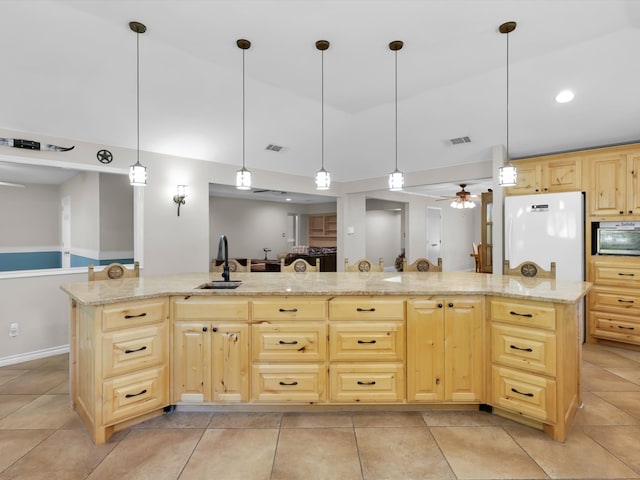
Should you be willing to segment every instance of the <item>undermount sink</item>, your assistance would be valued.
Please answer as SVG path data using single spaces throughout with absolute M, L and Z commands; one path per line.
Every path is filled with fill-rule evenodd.
M 220 280 L 215 280 L 199 285 L 196 289 L 234 289 L 241 285 L 241 280 L 232 280 L 228 281 Z

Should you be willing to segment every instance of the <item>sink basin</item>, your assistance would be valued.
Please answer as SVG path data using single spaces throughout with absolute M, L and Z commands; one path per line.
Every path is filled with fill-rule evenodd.
M 234 289 L 241 285 L 241 280 L 231 280 L 227 282 L 223 280 L 215 280 L 199 285 L 196 289 Z

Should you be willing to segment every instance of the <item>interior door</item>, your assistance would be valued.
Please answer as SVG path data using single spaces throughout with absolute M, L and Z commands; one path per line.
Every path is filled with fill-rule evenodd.
M 441 256 L 442 238 L 442 209 L 437 207 L 427 207 L 426 230 L 427 256 L 428 260 L 435 264 Z

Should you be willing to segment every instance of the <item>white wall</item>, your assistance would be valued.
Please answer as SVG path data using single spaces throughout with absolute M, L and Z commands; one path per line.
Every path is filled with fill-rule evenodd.
M 100 173 L 99 178 L 99 203 L 100 235 L 100 258 L 133 257 L 133 191 L 129 183 L 128 177 L 124 175 L 104 174 Z M 130 252 L 130 255 L 118 254 L 118 252 Z
M 402 215 L 398 212 L 382 210 L 368 210 L 366 214 L 366 238 L 367 238 L 365 258 L 369 259 L 372 263 L 377 264 L 380 257 L 384 259 L 385 270 L 395 270 L 395 259 L 401 252 L 401 219 Z M 354 258 L 350 259 L 350 264 L 358 260 Z

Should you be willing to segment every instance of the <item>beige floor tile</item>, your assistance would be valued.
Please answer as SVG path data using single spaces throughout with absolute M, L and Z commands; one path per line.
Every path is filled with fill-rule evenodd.
M 349 428 L 353 426 L 351 414 L 347 413 L 289 413 L 291 414 L 286 414 L 282 417 L 281 428 L 323 428 L 338 427 Z
M 373 428 L 356 428 L 356 435 L 359 454 L 364 478 L 368 480 L 385 479 L 389 480 L 393 479 L 402 480 L 418 479 L 422 480 L 433 479 L 441 480 L 448 479 L 456 479 L 438 446 L 427 429 L 423 427 L 395 428 Z
M 50 390 L 58 386 L 62 383 L 68 380 L 68 372 L 61 370 L 33 370 L 26 373 L 6 382 L 0 386 L 0 394 L 44 394 Z
M 609 367 L 629 367 L 629 358 L 624 356 L 621 352 L 622 349 L 607 349 L 598 345 L 588 344 L 582 344 L 582 357 L 583 361 L 593 364 L 602 368 Z
M 591 369 L 585 369 L 582 373 L 582 382 L 585 389 L 591 392 L 611 392 L 618 391 L 622 392 L 635 391 L 640 391 L 640 386 L 608 371 L 602 368 L 595 368 Z
M 204 431 L 199 429 L 139 429 L 131 431 L 117 445 L 98 467 L 87 478 L 91 480 L 176 480 L 195 448 Z
M 59 428 L 72 419 L 76 414 L 71 408 L 69 401 L 69 397 L 65 395 L 42 395 L 29 403 L 0 420 L 0 430 L 5 429 L 55 429 Z
M 427 426 L 477 426 L 498 425 L 504 423 L 503 419 L 494 415 L 485 412 L 475 411 L 465 411 L 433 410 L 435 411 L 423 412 L 422 416 Z
M 640 420 L 640 392 L 598 392 L 597 395 L 620 409 Z
M 96 446 L 85 432 L 78 430 L 60 430 L 54 433 L 0 475 L 3 480 L 25 479 L 34 480 L 48 480 L 52 479 L 69 480 L 81 480 L 86 478 L 91 472 L 109 453 L 116 445 L 110 444 Z
M 69 394 L 69 382 L 70 381 L 66 380 L 65 381 L 61 383 L 57 386 L 46 392 L 46 394 L 59 395 Z
M 214 413 L 208 428 L 278 428 L 280 425 L 282 414 L 278 413 Z
M 640 427 L 636 426 L 621 426 L 611 427 L 589 426 L 584 428 L 585 433 L 635 471 L 640 479 Z
M 22 375 L 28 371 L 24 370 L 12 370 L 8 369 L 6 370 L 0 370 L 0 385 L 2 385 L 7 382 Z
M 180 480 L 220 479 L 229 480 L 269 480 L 273 464 L 278 438 L 278 429 L 234 429 L 207 429 L 180 477 Z
M 552 479 L 617 479 L 636 478 L 635 473 L 598 444 L 579 427 L 572 429 L 565 442 L 557 442 L 552 440 L 544 432 L 521 426 L 515 427 L 505 427 L 509 434 L 513 436 L 518 443 Z
M 35 447 L 46 438 L 54 432 L 53 430 L 4 430 L 0 432 L 0 473 Z
M 640 364 L 640 350 L 636 350 L 618 347 L 600 346 L 601 349 L 611 352 L 634 361 Z
M 69 354 L 62 354 L 43 359 L 45 361 L 42 366 L 39 367 L 39 369 L 46 370 L 58 370 L 69 371 Z
M 425 422 L 420 412 L 383 412 L 377 411 L 375 412 L 357 412 L 352 415 L 353 423 L 354 427 L 425 427 Z
M 619 368 L 606 368 L 606 370 L 613 374 L 633 383 L 640 386 L 640 363 L 637 366 L 625 368 L 617 367 Z
M 619 409 L 615 406 L 601 398 L 597 395 L 589 392 L 583 392 L 583 407 L 578 409 L 574 421 L 574 425 L 636 425 L 640 424 L 640 420 Z
M 38 398 L 38 395 L 0 395 L 0 419 L 5 417 L 21 408 Z
M 316 429 L 281 429 L 279 438 L 271 480 L 292 480 L 296 479 L 305 480 L 334 480 L 338 479 L 355 480 L 362 478 L 354 431 L 350 428 L 320 428 Z
M 176 429 L 181 428 L 195 428 L 204 429 L 208 426 L 213 414 L 204 412 L 192 412 L 188 413 L 184 412 L 176 412 L 169 414 L 161 415 L 141 423 L 133 428 L 172 428 Z
M 486 426 L 488 427 L 431 427 L 430 430 L 458 479 L 543 479 L 547 477 L 540 468 L 516 443 L 505 431 L 502 427 Z

